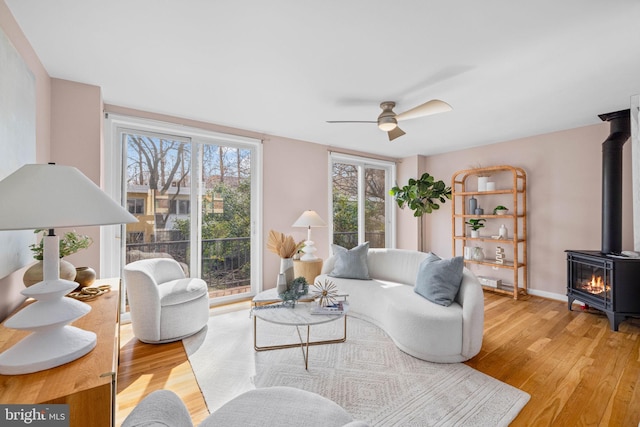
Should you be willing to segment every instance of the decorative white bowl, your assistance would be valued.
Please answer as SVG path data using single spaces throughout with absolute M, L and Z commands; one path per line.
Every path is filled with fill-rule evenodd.
M 496 210 L 496 214 L 499 215 L 504 215 L 508 213 L 510 211 L 508 210 Z

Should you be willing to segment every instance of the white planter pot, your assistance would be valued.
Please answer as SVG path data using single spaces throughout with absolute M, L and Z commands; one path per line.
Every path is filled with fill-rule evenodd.
M 479 230 L 471 230 L 471 237 L 474 238 L 478 238 L 479 236 Z

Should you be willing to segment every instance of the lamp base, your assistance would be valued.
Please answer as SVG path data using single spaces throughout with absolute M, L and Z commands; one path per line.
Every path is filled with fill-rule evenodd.
M 52 368 L 72 361 L 88 353 L 96 346 L 97 338 L 95 333 L 67 325 L 62 327 L 37 331 L 32 333 L 0 355 L 0 375 L 16 375 L 36 372 Z
M 302 249 L 302 252 L 305 254 L 301 256 L 300 260 L 303 261 L 314 261 L 318 259 L 314 254 L 317 250 L 314 245 L 314 241 L 308 240 L 306 240 Z

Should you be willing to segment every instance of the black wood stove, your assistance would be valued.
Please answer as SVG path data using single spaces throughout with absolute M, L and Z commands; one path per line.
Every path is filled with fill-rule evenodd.
M 603 142 L 602 211 L 602 251 L 582 250 L 567 250 L 567 285 L 568 307 L 571 311 L 573 301 L 578 300 L 605 313 L 609 320 L 611 329 L 617 332 L 620 322 L 631 316 L 640 316 L 640 259 L 626 257 L 621 254 L 622 240 L 622 148 L 630 135 L 630 110 L 625 110 L 598 116 L 604 121 L 609 121 L 611 130 L 609 137 Z

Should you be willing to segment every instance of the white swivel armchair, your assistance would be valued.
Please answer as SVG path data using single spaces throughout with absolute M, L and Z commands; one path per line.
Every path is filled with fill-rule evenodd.
M 141 341 L 155 344 L 176 341 L 196 333 L 206 325 L 209 317 L 209 305 L 207 284 L 200 278 L 186 278 L 184 273 L 179 263 L 173 259 L 165 258 L 156 258 L 136 261 L 124 266 L 124 280 L 127 292 L 133 331 L 134 335 Z

